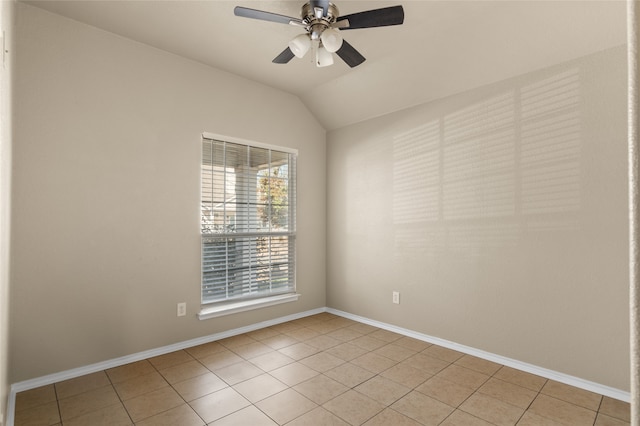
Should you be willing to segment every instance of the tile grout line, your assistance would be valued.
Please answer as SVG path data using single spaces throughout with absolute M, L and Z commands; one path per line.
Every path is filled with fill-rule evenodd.
M 459 409 L 464 412 L 474 417 L 479 418 L 473 414 L 459 408 L 464 404 L 464 403 L 477 393 L 478 393 L 479 389 L 491 379 L 501 368 L 500 368 L 485 380 L 478 388 L 474 390 L 474 392 L 470 395 L 456 407 L 455 408 L 454 412 Z M 452 413 L 450 415 L 454 413 L 452 411 Z M 485 419 L 480 419 L 483 420 Z
M 135 424 L 131 415 L 124 404 L 124 402 L 121 397 L 119 393 L 118 393 L 112 380 L 107 371 L 108 370 L 102 370 L 114 391 L 119 400 L 122 407 L 129 418 L 131 422 L 132 425 L 136 425 Z M 63 425 L 64 426 L 64 422 Z
M 147 359 L 140 361 L 147 361 L 153 369 L 153 373 L 137 375 L 121 382 L 124 383 L 124 382 L 155 373 L 159 374 L 160 376 L 165 382 L 183 401 L 187 405 L 193 410 L 193 409 L 183 397 L 175 389 L 172 384 L 168 382 L 168 381 L 156 366 Z M 110 382 L 123 408 L 131 421 L 132 425 L 136 424 L 125 404 L 125 402 L 117 391 L 116 387 L 106 370 L 103 370 Z M 173 407 L 166 410 L 155 413 L 139 420 L 140 421 L 144 421 L 152 417 L 169 411 L 178 407 Z M 149 394 L 162 388 L 159 388 L 142 393 L 129 399 L 132 399 Z M 205 424 L 204 419 L 201 418 Z M 174 365 L 180 365 L 180 363 Z M 196 412 L 196 415 L 200 416 Z
M 298 418 L 303 416 L 321 406 L 295 390 L 294 387 L 295 385 L 291 386 L 278 380 L 278 378 L 273 376 L 270 371 L 266 371 L 257 366 L 255 366 L 262 370 L 263 374 L 267 374 L 270 377 L 286 385 L 287 388 L 268 396 L 267 396 L 260 400 L 255 402 L 255 403 L 250 401 L 252 406 L 259 410 L 262 413 L 276 424 L 281 425 L 276 420 L 276 419 L 272 417 L 258 406 L 257 407 L 257 403 L 282 393 L 288 390 L 295 392 L 313 403 L 316 407 L 304 413 L 302 413 L 294 418 L 287 421 L 286 423 L 292 422 Z M 285 335 L 290 337 L 294 339 L 298 343 L 293 343 L 278 349 L 274 349 L 267 345 L 275 352 L 281 353 L 280 350 L 281 349 L 295 345 L 299 343 L 303 343 L 304 341 L 289 335 L 286 331 L 284 332 L 280 332 L 281 335 Z M 257 357 L 261 355 L 251 358 L 246 358 L 238 353 L 234 351 L 235 353 L 246 361 L 254 365 L 250 360 Z M 294 362 L 298 362 L 316 354 L 313 354 L 306 357 L 304 357 L 298 360 L 294 360 Z M 243 381 L 235 384 L 242 383 L 252 379 L 247 379 Z M 258 343 L 263 343 L 257 339 L 255 339 Z M 306 328 L 309 329 L 303 326 L 298 329 Z M 320 376 L 323 373 L 319 373 Z M 295 331 L 296 329 L 290 330 Z M 228 416 L 232 414 L 231 412 Z M 311 380 L 312 378 L 308 379 Z
M 444 421 L 460 409 L 459 407 L 472 397 L 480 394 L 485 395 L 479 390 L 492 379 L 494 379 L 516 386 L 522 387 L 531 391 L 532 389 L 496 377 L 497 374 L 508 366 L 498 363 L 494 363 L 500 367 L 491 374 L 487 374 L 479 369 L 472 368 L 458 363 L 465 356 L 464 354 L 460 357 L 452 361 L 444 360 L 429 353 L 424 353 L 430 348 L 436 346 L 441 347 L 441 346 L 433 344 L 419 350 L 396 343 L 400 338 L 389 340 L 378 338 L 379 337 L 370 335 L 381 330 L 388 331 L 375 326 L 365 332 L 359 331 L 363 329 L 361 327 L 357 332 L 361 336 L 353 336 L 347 340 L 334 337 L 330 334 L 353 327 L 357 322 L 344 323 L 342 326 L 335 323 L 330 325 L 326 322 L 335 320 L 335 318 L 324 319 L 312 322 L 302 324 L 297 322 L 310 317 L 306 317 L 288 323 L 277 324 L 275 325 L 294 324 L 293 326 L 283 326 L 278 329 L 268 326 L 263 329 L 272 328 L 276 334 L 271 337 L 282 336 L 286 336 L 294 341 L 282 347 L 275 348 L 267 344 L 270 349 L 267 353 L 278 353 L 287 356 L 279 351 L 288 347 L 302 343 L 313 348 L 317 351 L 299 358 L 300 359 L 293 358 L 292 363 L 298 363 L 312 369 L 318 374 L 313 377 L 322 376 L 331 379 L 331 377 L 325 375 L 326 371 L 319 371 L 301 361 L 303 361 L 319 354 L 327 354 L 333 356 L 329 351 L 333 348 L 345 344 L 353 345 L 361 350 L 365 350 L 365 352 L 348 361 L 340 357 L 336 357 L 343 362 L 338 366 L 349 364 L 361 368 L 374 375 L 373 376 L 352 386 L 347 386 L 347 390 L 352 390 L 363 396 L 371 399 L 382 405 L 382 409 L 372 414 L 365 422 L 370 420 L 378 415 L 387 409 L 395 411 L 391 406 L 395 403 L 403 398 L 411 392 L 417 392 L 425 396 L 425 394 L 416 389 L 439 374 L 446 369 L 454 365 L 467 370 L 487 375 L 486 379 L 474 389 L 472 393 L 453 409 L 442 421 Z M 415 386 L 407 387 L 409 391 L 388 404 L 372 398 L 356 389 L 359 386 L 377 378 L 388 380 L 404 386 L 403 384 L 391 379 L 387 378 L 381 374 L 403 363 L 412 357 L 420 354 L 445 362 L 446 366 L 442 368 L 433 374 L 419 368 L 418 369 L 430 375 L 430 377 L 422 381 Z M 261 341 L 267 339 L 266 337 L 262 339 L 255 338 L 249 335 L 249 333 L 255 333 L 257 330 L 237 335 L 248 337 L 252 342 L 235 345 L 231 342 L 234 336 L 218 340 L 219 344 L 226 350 L 239 357 L 240 361 L 235 362 L 229 365 L 236 364 L 242 362 L 248 362 L 257 367 L 261 370 L 261 374 L 266 374 L 278 381 L 278 379 L 271 374 L 274 369 L 267 371 L 256 365 L 251 360 L 265 354 L 251 356 L 252 352 L 236 351 L 240 348 L 256 343 L 266 344 Z M 351 362 L 355 359 L 372 354 L 393 362 L 393 365 L 385 368 L 381 371 L 372 371 Z M 167 367 L 165 369 L 180 365 L 194 360 L 208 372 L 220 378 L 227 388 L 232 388 L 236 393 L 234 386 L 252 379 L 251 378 L 245 379 L 233 385 L 220 377 L 200 360 L 204 357 L 197 358 L 189 352 L 189 348 L 182 348 L 173 352 L 184 351 L 192 360 L 178 362 Z M 535 395 L 525 409 L 516 422 L 516 424 L 523 418 L 530 409 L 535 401 L 542 395 L 556 399 L 561 402 L 580 408 L 590 409 L 569 401 L 564 398 L 551 396 L 542 392 L 545 386 L 549 383 L 550 379 L 545 378 L 544 382 L 539 389 L 535 391 Z M 154 363 L 150 361 L 154 356 L 140 361 L 145 361 L 150 364 L 154 372 L 160 375 L 162 378 L 175 393 L 177 393 L 181 400 L 196 413 L 199 419 L 206 423 L 202 417 L 197 413 L 180 393 L 176 390 L 175 385 L 184 381 L 189 380 L 189 378 L 173 383 L 169 382 Z M 402 359 L 398 360 L 390 357 L 391 353 L 386 354 L 375 352 L 391 345 L 404 348 L 411 351 L 412 355 Z M 363 347 L 352 342 L 363 337 L 379 340 L 383 344 L 374 348 L 371 345 Z M 125 410 L 130 420 L 133 421 L 129 412 L 124 405 L 122 398 L 116 389 L 116 387 L 107 371 L 112 369 L 106 369 L 101 371 L 106 375 L 110 385 L 116 394 L 121 405 Z M 323 336 L 334 340 L 335 344 L 328 346 L 317 341 L 315 346 L 313 343 L 308 343 L 309 341 Z M 54 383 L 53 385 L 57 408 L 60 421 L 64 424 L 61 413 L 60 402 L 58 395 L 57 383 Z M 256 403 L 247 400 L 249 405 L 226 415 L 221 419 L 238 412 L 248 407 L 253 406 L 270 419 L 276 421 L 265 412 L 257 407 Z M 598 405 L 595 411 L 594 425 L 596 423 L 604 402 L 604 395 L 595 393 L 600 397 Z M 313 402 L 316 407 L 292 419 L 288 419 L 288 423 L 298 418 L 305 415 L 319 407 L 323 408 L 323 404 L 319 404 L 302 394 L 301 396 Z M 294 337 L 290 334 L 301 336 L 308 336 L 313 333 L 305 333 L 306 329 L 318 334 L 303 339 Z M 294 385 L 289 385 L 285 383 L 287 388 L 273 395 L 289 390 L 300 393 L 294 389 Z M 501 399 L 495 398 L 501 402 L 519 408 L 521 408 Z M 142 420 L 164 413 L 173 408 L 157 413 Z M 337 398 L 345 392 L 342 392 L 325 403 Z M 480 418 L 475 415 L 462 410 L 460 410 L 476 418 Z M 342 419 L 338 414 L 328 411 L 332 414 Z M 143 395 L 154 391 L 149 391 L 140 395 Z M 244 352 L 246 355 L 242 356 L 240 352 Z M 310 378 L 300 383 L 314 379 Z M 271 398 L 271 395 L 262 399 Z M 227 340 L 224 344 L 219 342 Z M 566 385 L 573 388 L 576 386 Z M 233 345 L 228 346 L 229 342 Z M 244 395 L 240 394 L 245 400 Z M 467 354 L 469 356 L 473 357 L 473 355 Z M 298 333 L 294 333 L 297 329 Z M 221 420 L 217 418 L 215 421 Z M 405 414 L 398 412 L 403 415 Z
M 468 400 L 477 393 L 480 388 L 491 379 L 496 372 L 500 370 L 500 368 L 490 376 L 467 397 L 454 408 L 450 414 L 438 424 L 442 424 L 448 418 L 454 414 L 455 412 L 459 410 L 463 412 L 481 420 L 488 421 L 480 418 L 473 414 L 463 410 L 460 407 Z M 464 357 L 462 356 L 452 362 L 446 367 L 445 367 L 432 376 L 432 378 L 437 376 L 440 372 L 453 365 L 460 359 Z M 465 368 L 467 367 L 460 366 L 459 367 Z M 476 371 L 476 370 L 469 369 L 469 370 Z M 420 392 L 419 389 L 415 391 Z M 446 380 L 445 378 L 441 380 Z M 451 383 L 458 384 L 453 382 Z M 441 402 L 445 403 L 442 400 Z M 431 379 L 427 379 L 427 381 L 429 380 Z M 430 397 L 432 396 L 426 395 Z
M 62 417 L 60 405 L 60 400 L 58 397 L 58 390 L 54 383 L 54 385 L 53 386 L 55 398 L 56 398 L 56 404 L 58 412 L 58 416 L 60 420 L 60 424 L 63 425 L 64 425 L 64 423 Z
M 151 362 L 150 363 L 152 366 L 156 371 L 162 377 L 176 394 L 182 399 L 186 406 L 188 406 L 202 421 L 205 426 L 207 423 L 193 407 L 186 400 L 174 387 L 174 384 L 170 383 L 166 378 L 155 365 Z M 185 361 L 185 362 L 172 365 L 166 368 L 169 368 L 179 365 L 184 364 L 185 364 L 192 361 Z M 196 361 L 202 365 L 199 361 L 200 360 L 193 359 Z M 157 415 L 162 413 L 157 413 L 153 415 Z M 180 383 L 181 381 L 177 382 L 175 383 Z M 185 353 L 187 353 L 188 354 L 189 353 L 185 351 Z M 184 379 L 187 380 L 189 379 Z M 173 407 L 176 408 L 178 407 Z M 152 417 L 154 416 L 149 416 Z
M 173 386 L 170 382 L 169 384 L 172 388 L 185 402 L 188 407 L 200 418 L 205 426 L 208 424 L 205 420 L 191 404 L 184 399 L 180 394 Z M 232 387 L 231 385 L 217 375 L 214 372 L 201 362 L 201 360 L 194 357 L 187 352 L 195 361 L 209 372 L 224 382 L 228 387 Z M 202 397 L 213 394 L 218 391 L 214 391 L 210 393 L 195 399 L 194 401 Z M 181 381 L 176 382 L 176 384 L 192 379 L 188 378 Z M 191 362 L 190 360 L 186 362 Z M 175 365 L 180 365 L 179 363 Z M 166 367 L 169 368 L 171 367 Z M 197 377 L 199 376 L 194 376 Z
M 548 381 L 548 379 L 545 379 L 545 381 L 542 385 L 538 391 L 536 391 L 536 394 L 529 403 L 522 414 L 519 418 L 515 425 L 517 425 L 522 419 L 529 410 L 530 408 L 541 393 L 541 391 L 544 387 Z
M 596 415 L 594 419 L 593 426 L 595 426 L 598 420 L 598 419 L 600 412 L 600 408 L 602 407 L 603 399 L 604 401 L 604 396 L 600 395 L 600 399 L 597 410 L 596 411 Z
M 484 372 L 471 368 L 461 365 L 456 363 L 466 355 L 462 355 L 462 356 L 452 361 L 444 360 L 440 358 L 434 357 L 432 358 L 438 359 L 442 361 L 449 363 L 448 364 L 431 377 L 432 378 L 450 366 L 455 365 L 461 368 L 467 369 L 471 371 L 477 372 L 481 374 L 485 374 Z M 456 407 L 452 407 L 453 411 L 447 416 L 447 418 L 455 412 L 463 403 L 477 393 L 479 393 L 479 389 L 493 377 L 503 366 L 501 365 L 498 369 L 490 375 L 487 375 L 487 378 L 473 391 L 471 395 L 470 395 Z M 356 389 L 356 387 L 362 385 L 362 384 L 372 380 L 377 377 L 384 377 L 379 374 L 401 363 L 403 361 L 399 361 L 389 358 L 387 358 L 395 362 L 395 364 L 379 373 L 375 373 L 375 376 L 351 388 L 353 391 L 357 392 L 362 395 L 368 397 L 367 395 L 363 394 Z M 377 354 L 376 351 L 383 347 L 385 347 L 392 344 L 399 339 L 396 339 L 392 341 L 384 341 L 385 345 L 375 349 L 369 350 L 366 354 L 374 353 L 374 354 L 382 356 L 386 358 L 385 355 L 381 354 Z M 430 379 L 426 379 L 423 383 L 419 384 L 411 389 L 407 394 L 414 391 L 422 393 L 416 388 Z M 417 352 L 413 355 L 422 353 L 426 350 L 433 345 L 430 346 L 420 351 Z M 393 403 L 385 405 L 385 409 L 390 408 Z M 369 419 L 374 417 L 380 413 L 376 412 Z M 406 394 L 396 400 L 394 403 L 403 398 Z M 477 418 L 476 416 L 470 413 L 466 413 L 473 416 Z M 306 357 L 301 359 L 302 360 L 309 357 Z M 428 394 L 426 396 L 431 398 Z M 373 334 L 371 332 L 367 334 Z M 426 356 L 431 356 L 430 354 Z M 516 408 L 521 408 L 520 406 Z M 360 356 L 364 356 L 364 354 Z M 447 419 L 445 418 L 443 421 Z

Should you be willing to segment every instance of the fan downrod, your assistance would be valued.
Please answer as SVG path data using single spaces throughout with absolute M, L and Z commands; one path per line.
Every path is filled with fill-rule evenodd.
M 319 39 L 322 33 L 333 24 L 334 24 L 339 16 L 338 8 L 332 3 L 328 3 L 326 16 L 322 7 L 314 6 L 310 1 L 302 6 L 301 15 L 302 20 L 306 25 L 307 30 L 310 35 L 312 40 L 316 40 Z

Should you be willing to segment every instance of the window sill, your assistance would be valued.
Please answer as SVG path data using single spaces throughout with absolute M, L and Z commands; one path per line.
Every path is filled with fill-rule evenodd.
M 280 295 L 252 300 L 233 303 L 223 305 L 202 307 L 200 312 L 197 314 L 198 320 L 203 320 L 237 313 L 271 306 L 279 304 L 297 301 L 301 294 L 294 293 L 290 294 Z

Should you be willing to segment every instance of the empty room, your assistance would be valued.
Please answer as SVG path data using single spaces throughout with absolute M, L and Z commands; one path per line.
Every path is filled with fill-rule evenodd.
M 241 425 L 637 425 L 637 360 L 634 356 L 634 220 L 630 112 L 634 5 L 624 1 L 252 1 L 49 1 L 3 0 L 0 4 L 3 41 L 0 116 L 0 425 Z

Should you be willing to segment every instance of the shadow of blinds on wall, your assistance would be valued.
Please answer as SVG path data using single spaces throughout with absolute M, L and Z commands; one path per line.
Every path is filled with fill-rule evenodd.
M 572 230 L 579 226 L 577 215 L 582 207 L 581 193 L 582 171 L 581 72 L 579 68 L 572 68 L 500 91 L 464 108 L 430 118 L 410 129 L 393 136 L 393 183 L 392 206 L 395 253 L 402 268 L 406 268 L 406 259 L 420 259 L 445 249 L 473 249 L 514 246 L 526 231 Z
M 393 138 L 393 224 L 406 224 L 427 221 L 434 221 L 439 219 L 440 173 L 440 126 L 438 120 L 434 120 Z
M 444 148 L 443 205 L 444 219 L 463 219 L 514 216 L 515 200 L 515 164 L 514 97 L 510 91 L 444 117 Z
M 522 183 L 522 213 L 526 215 L 537 214 L 558 214 L 578 211 L 581 206 L 581 158 L 580 75 L 578 69 L 572 69 L 521 88 L 521 157 Z

